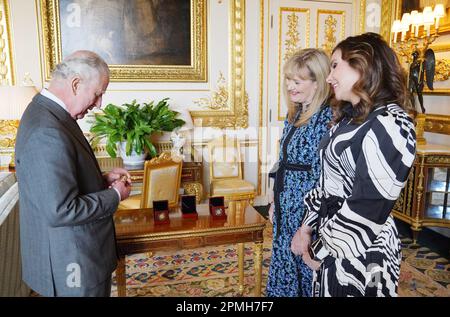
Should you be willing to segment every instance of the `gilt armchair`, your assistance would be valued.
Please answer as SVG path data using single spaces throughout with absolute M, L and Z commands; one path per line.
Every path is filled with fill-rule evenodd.
M 173 161 L 169 151 L 165 151 L 160 156 L 145 162 L 144 168 L 143 185 L 143 189 L 141 194 L 133 195 L 123 201 L 119 205 L 119 210 L 124 209 L 153 208 L 153 201 L 160 200 L 168 200 L 169 204 L 169 208 L 175 208 L 178 204 L 180 183 L 181 179 L 182 161 L 177 162 Z
M 229 212 L 243 211 L 248 203 L 252 204 L 255 196 L 255 186 L 251 183 L 243 179 L 242 163 L 239 142 L 236 138 L 230 138 L 224 135 L 209 142 L 208 143 L 210 174 L 210 196 L 224 196 L 225 200 L 229 208 Z

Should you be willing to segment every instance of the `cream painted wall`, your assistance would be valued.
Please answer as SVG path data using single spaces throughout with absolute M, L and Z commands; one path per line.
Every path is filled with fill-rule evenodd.
M 40 50 L 38 30 L 38 18 L 36 10 L 36 4 L 34 0 L 10 0 L 9 2 L 11 19 L 10 20 L 11 25 L 14 67 L 16 82 L 19 85 L 22 81 L 25 73 L 29 73 L 36 87 L 41 88 L 43 83 L 41 76 L 41 65 Z
M 212 92 L 217 90 L 217 82 L 220 71 L 229 82 L 229 25 L 229 0 L 223 1 L 207 1 L 208 49 L 208 83 L 159 83 L 147 82 L 133 83 L 111 82 L 103 99 L 103 104 L 113 103 L 118 104 L 136 99 L 142 101 L 153 99 L 157 100 L 167 97 L 171 97 L 171 103 L 176 106 L 186 107 L 190 110 L 200 110 L 194 101 L 203 98 L 211 97 Z M 244 139 L 242 151 L 245 156 L 244 171 L 245 178 L 256 185 L 258 181 L 257 172 L 257 166 L 258 140 L 257 127 L 259 123 L 259 73 L 259 0 L 246 1 L 245 29 L 246 35 L 245 41 L 246 89 L 249 98 L 248 111 L 249 129 L 234 131 L 222 131 L 210 128 L 200 129 L 193 134 L 202 142 L 222 133 L 236 133 L 240 138 Z M 10 5 L 12 34 L 16 78 L 19 83 L 26 72 L 30 73 L 31 78 L 37 87 L 41 88 L 49 83 L 43 81 L 44 61 L 42 45 L 42 33 L 39 0 L 9 0 Z M 204 183 L 208 191 L 208 162 L 204 161 Z M 83 131 L 89 131 L 90 124 L 85 120 L 78 121 Z
M 209 0 L 208 5 L 208 73 L 209 81 L 205 83 L 111 83 L 104 98 L 104 104 L 111 102 L 120 103 L 134 99 L 142 100 L 159 98 L 170 96 L 175 104 L 187 107 L 192 110 L 196 107 L 193 100 L 211 95 L 211 91 L 215 90 L 219 71 L 224 71 L 224 76 L 228 78 L 227 68 L 228 22 L 227 8 L 229 0 L 218 1 Z M 246 0 L 246 36 L 245 40 L 246 66 L 246 88 L 249 98 L 248 109 L 249 113 L 249 129 L 237 132 L 241 137 L 248 140 L 243 150 L 246 160 L 244 168 L 245 178 L 257 186 L 258 180 L 258 136 L 256 128 L 259 124 L 260 116 L 260 45 L 260 0 Z M 16 81 L 20 83 L 25 73 L 29 72 L 34 83 L 40 88 L 44 85 L 43 78 L 43 59 L 42 55 L 39 6 L 36 0 L 9 0 L 11 16 L 12 39 Z M 433 113 L 450 114 L 450 96 L 434 95 L 425 95 L 425 102 L 428 112 Z M 376 5 L 381 0 L 366 0 L 368 5 L 374 3 L 366 13 L 366 30 L 377 31 Z M 449 136 L 445 136 L 426 134 L 429 143 L 450 144 Z M 209 138 L 217 132 L 210 129 L 205 129 L 199 134 L 203 138 Z M 88 131 L 89 125 L 85 122 L 80 122 L 83 130 Z M 205 163 L 205 184 L 209 183 L 207 177 L 209 173 Z M 265 33 L 267 33 L 268 19 L 266 15 L 264 23 Z M 264 48 L 265 59 L 271 48 Z M 324 6 L 331 6 L 333 1 L 325 1 Z M 266 123 L 266 113 L 263 108 L 263 122 Z M 359 9 L 358 5 L 359 1 L 354 1 L 354 7 Z M 264 0 L 265 10 L 269 1 Z M 354 27 L 356 30 L 358 24 L 355 20 Z

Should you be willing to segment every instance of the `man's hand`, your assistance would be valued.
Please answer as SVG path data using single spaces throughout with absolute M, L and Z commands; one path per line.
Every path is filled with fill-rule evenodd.
M 127 170 L 123 168 L 114 168 L 113 170 L 103 176 L 107 186 L 110 187 L 117 181 L 124 181 L 129 185 L 131 185 L 131 176 Z
M 131 183 L 130 183 L 125 179 L 123 180 L 118 180 L 114 182 L 111 186 L 113 188 L 114 188 L 119 191 L 121 200 L 123 200 L 129 197 L 131 190 Z

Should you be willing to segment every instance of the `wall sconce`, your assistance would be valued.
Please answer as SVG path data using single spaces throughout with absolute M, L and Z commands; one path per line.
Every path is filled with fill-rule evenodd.
M 397 54 L 405 59 L 409 66 L 408 87 L 413 94 L 417 94 L 422 113 L 426 113 L 423 104 L 423 98 L 422 93 L 425 83 L 430 90 L 433 90 L 433 83 L 435 72 L 435 58 L 434 51 L 428 47 L 434 42 L 438 35 L 440 19 L 445 16 L 445 9 L 443 4 L 436 4 L 434 10 L 429 6 L 425 7 L 422 13 L 416 10 L 409 13 L 404 13 L 401 20 L 394 20 L 391 30 L 393 36 L 393 47 Z M 435 28 L 435 32 L 431 36 L 431 27 L 433 24 Z M 398 33 L 401 33 L 401 38 L 399 43 L 397 43 Z M 423 35 L 419 36 L 421 27 L 423 27 Z

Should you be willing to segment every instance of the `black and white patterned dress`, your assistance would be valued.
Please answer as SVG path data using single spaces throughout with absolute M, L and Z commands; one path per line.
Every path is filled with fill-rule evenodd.
M 329 134 L 321 141 L 320 154 L 322 162 L 321 185 L 304 196 L 307 212 L 303 222 L 312 227 L 319 238 L 312 244 L 316 260 L 322 261 L 320 270 L 315 272 L 313 290 L 314 296 L 396 296 L 400 269 L 401 257 L 400 241 L 397 230 L 390 212 L 407 180 L 416 153 L 416 138 L 413 121 L 404 110 L 392 103 L 375 109 L 361 125 L 352 123 L 351 115 L 347 116 L 331 129 Z M 350 104 L 346 112 L 351 110 Z

